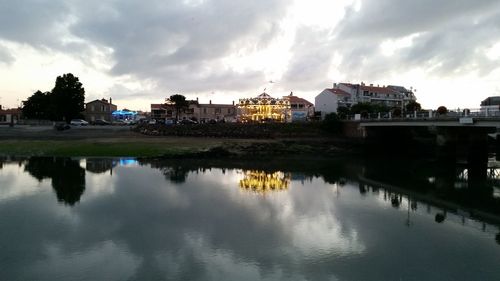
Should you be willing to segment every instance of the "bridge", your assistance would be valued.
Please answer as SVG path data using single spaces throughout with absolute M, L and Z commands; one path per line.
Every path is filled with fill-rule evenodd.
M 400 151 L 416 148 L 420 144 L 424 144 L 431 148 L 449 155 L 461 155 L 467 158 L 476 158 L 487 159 L 488 148 L 492 138 L 497 140 L 497 147 L 500 147 L 500 138 L 497 138 L 497 132 L 500 128 L 500 112 L 492 112 L 477 110 L 472 112 L 468 110 L 461 112 L 451 112 L 445 115 L 440 115 L 433 111 L 423 112 L 417 112 L 396 118 L 389 113 L 381 113 L 366 115 L 362 119 L 360 114 L 350 118 L 346 125 L 347 129 L 345 134 L 363 139 L 369 144 L 373 144 L 375 148 L 393 148 Z

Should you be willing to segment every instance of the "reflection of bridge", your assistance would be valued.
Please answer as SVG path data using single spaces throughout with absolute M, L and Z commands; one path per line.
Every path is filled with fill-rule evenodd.
M 393 194 L 398 196 L 400 202 L 403 196 L 406 196 L 408 201 L 421 202 L 433 205 L 438 208 L 452 213 L 459 214 L 464 218 L 466 217 L 473 220 L 479 218 L 483 221 L 496 224 L 500 223 L 500 218 L 496 215 L 475 209 L 473 210 L 452 202 L 428 195 L 402 188 L 375 180 L 367 178 L 359 174 L 358 178 L 359 184 L 364 186 L 364 191 L 370 188 L 373 190 L 381 189 L 389 192 L 389 194 Z

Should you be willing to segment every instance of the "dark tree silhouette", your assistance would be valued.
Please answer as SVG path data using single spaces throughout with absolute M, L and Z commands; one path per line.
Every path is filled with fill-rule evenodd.
M 409 112 L 417 111 L 421 110 L 421 104 L 415 101 L 410 101 L 405 107 L 406 111 Z
M 37 91 L 25 101 L 23 102 L 22 113 L 25 118 L 34 119 L 52 119 L 51 108 L 51 92 L 45 92 Z
M 69 123 L 71 119 L 81 116 L 81 112 L 84 110 L 85 90 L 77 77 L 70 73 L 57 77 L 55 84 L 55 86 L 52 91 L 52 104 L 54 108 L 54 116 L 56 120 L 64 120 Z
M 439 106 L 437 109 L 437 113 L 440 115 L 444 115 L 448 113 L 448 109 L 444 106 Z
M 31 175 L 40 181 L 46 178 L 52 179 L 52 186 L 56 194 L 58 201 L 63 202 L 68 205 L 72 206 L 79 201 L 85 189 L 85 170 L 81 168 L 78 162 L 69 158 L 32 157 L 25 166 L 25 170 Z
M 179 113 L 183 110 L 187 109 L 189 105 L 189 102 L 187 101 L 185 96 L 177 94 L 173 95 L 172 95 L 169 97 L 167 102 L 175 107 L 176 111 L 176 121 L 177 121 L 179 117 Z
M 64 120 L 69 123 L 71 119 L 81 117 L 81 114 L 84 109 L 85 92 L 78 78 L 70 73 L 56 78 L 55 86 L 52 91 L 43 93 L 39 91 L 36 92 L 23 103 L 22 111 L 25 118 L 34 119 L 48 119 L 56 121 Z
M 174 183 L 183 183 L 186 181 L 188 173 L 189 173 L 189 169 L 185 168 L 181 166 L 173 166 L 171 167 L 166 167 L 162 169 L 164 174 L 167 179 Z

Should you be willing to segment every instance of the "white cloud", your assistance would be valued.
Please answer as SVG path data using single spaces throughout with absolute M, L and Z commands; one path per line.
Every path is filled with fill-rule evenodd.
M 483 93 L 472 95 L 461 88 L 452 94 L 443 90 L 445 82 L 456 85 L 465 80 L 477 85 L 488 95 L 496 95 L 498 87 L 499 35 L 500 3 L 494 0 L 398 1 L 394 0 L 366 1 L 357 0 L 327 1 L 284 0 L 235 2 L 228 0 L 189 0 L 168 2 L 153 0 L 138 2 L 129 0 L 108 2 L 96 1 L 41 1 L 27 0 L 15 2 L 3 0 L 0 4 L 0 42 L 0 91 L 3 105 L 14 106 L 37 90 L 51 90 L 56 76 L 72 71 L 83 82 L 89 100 L 112 96 L 119 106 L 134 109 L 148 109 L 150 103 L 157 102 L 174 93 L 180 93 L 193 98 L 229 103 L 240 98 L 257 95 L 272 80 L 276 82 L 272 87 L 272 95 L 280 96 L 292 91 L 311 100 L 323 89 L 338 81 L 365 82 L 413 86 L 421 90 L 417 96 L 424 106 L 433 107 L 446 100 L 452 106 L 476 106 L 483 97 Z M 412 73 L 419 73 L 411 79 Z

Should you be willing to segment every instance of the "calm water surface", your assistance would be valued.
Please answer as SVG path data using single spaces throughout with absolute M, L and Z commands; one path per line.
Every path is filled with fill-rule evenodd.
M 481 172 L 453 165 L 449 168 L 427 163 L 382 163 L 378 161 L 352 161 L 340 160 L 324 162 L 230 163 L 137 161 L 133 159 L 98 159 L 32 158 L 28 159 L 2 159 L 0 168 L 0 280 L 500 280 L 500 231 L 498 220 L 500 198 L 495 167 L 481 167 Z

